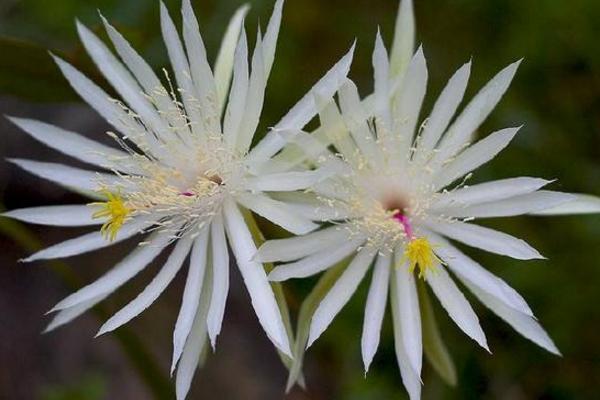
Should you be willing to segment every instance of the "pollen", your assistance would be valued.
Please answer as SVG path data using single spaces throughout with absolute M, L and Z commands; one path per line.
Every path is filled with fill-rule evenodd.
M 132 209 L 127 206 L 120 194 L 116 194 L 108 191 L 103 192 L 107 198 L 107 202 L 98 202 L 90 204 L 101 208 L 96 212 L 91 216 L 95 219 L 102 218 L 106 218 L 106 222 L 102 226 L 101 231 L 102 235 L 111 241 L 115 239 L 118 232 L 123 225 L 127 220 L 132 211 Z
M 419 271 L 419 277 L 422 278 L 428 269 L 433 270 L 442 261 L 434 254 L 433 247 L 426 237 L 418 237 L 409 241 L 405 248 L 404 255 L 405 260 L 408 260 L 409 265 L 409 269 L 411 273 L 418 267 Z

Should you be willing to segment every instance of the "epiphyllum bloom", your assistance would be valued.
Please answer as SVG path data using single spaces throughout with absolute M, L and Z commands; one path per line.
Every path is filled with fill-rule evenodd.
M 111 171 L 97 172 L 55 164 L 23 160 L 11 161 L 33 174 L 94 197 L 98 200 L 90 204 L 32 208 L 11 211 L 4 215 L 28 222 L 59 226 L 103 226 L 99 230 L 53 246 L 32 255 L 26 261 L 67 257 L 106 247 L 144 232 L 149 233 L 135 250 L 98 280 L 59 302 L 51 311 L 57 313 L 47 330 L 53 329 L 72 320 L 101 301 L 136 275 L 173 242 L 174 246 L 165 264 L 143 292 L 106 322 L 97 334 L 109 332 L 128 322 L 153 303 L 179 271 L 189 253 L 190 263 L 181 307 L 175 328 L 172 370 L 178 365 L 177 398 L 184 398 L 208 335 L 213 347 L 220 330 L 228 291 L 228 241 L 235 257 L 258 318 L 268 337 L 282 353 L 290 355 L 289 340 L 277 303 L 262 265 L 252 259 L 257 249 L 239 206 L 250 209 L 293 233 L 305 234 L 318 226 L 308 219 L 296 215 L 282 202 L 274 200 L 262 193 L 303 189 L 322 178 L 325 171 L 297 172 L 256 176 L 251 173 L 250 155 L 259 163 L 265 159 L 249 150 L 261 114 L 267 78 L 273 63 L 282 10 L 282 1 L 277 2 L 263 38 L 259 30 L 249 69 L 246 35 L 243 30 L 244 6 L 234 16 L 226 34 L 214 70 L 208 64 L 204 47 L 190 2 L 183 0 L 183 43 L 165 7 L 161 3 L 161 28 L 175 76 L 174 82 L 164 84 L 121 35 L 104 19 L 104 25 L 120 60 L 87 28 L 78 23 L 79 35 L 90 56 L 123 101 L 115 100 L 66 62 L 56 57 L 56 62 L 75 91 L 119 132 L 110 134 L 122 149 L 105 146 L 78 135 L 38 121 L 12 118 L 13 122 L 44 144 L 76 159 Z M 313 94 L 309 93 L 275 126 L 278 130 L 299 129 L 317 113 Z M 348 72 L 352 55 L 350 51 L 312 89 L 333 95 Z M 268 148 L 276 153 L 280 145 L 271 142 Z
M 367 371 L 376 351 L 389 288 L 398 361 L 403 381 L 412 399 L 421 397 L 422 332 L 417 280 L 424 280 L 460 329 L 487 350 L 487 342 L 476 315 L 449 272 L 471 290 L 478 299 L 527 338 L 553 353 L 558 354 L 557 348 L 535 319 L 530 308 L 517 292 L 455 247 L 451 241 L 521 260 L 544 258 L 527 243 L 510 235 L 473 223 L 475 219 L 521 215 L 556 208 L 572 200 L 574 196 L 540 189 L 551 181 L 527 177 L 504 179 L 468 186 L 466 182 L 474 170 L 489 161 L 509 144 L 520 128 L 501 129 L 472 144 L 472 135 L 493 109 L 509 86 L 519 64 L 513 63 L 500 72 L 452 119 L 464 95 L 470 72 L 470 62 L 461 67 L 451 78 L 439 97 L 427 119 L 419 126 L 418 119 L 427 84 L 426 60 L 420 48 L 403 68 L 394 63 L 394 52 L 390 60 L 378 34 L 373 57 L 376 90 L 368 99 L 361 101 L 355 85 L 348 79 L 339 92 L 339 107 L 330 100 L 321 113 L 321 127 L 316 135 L 299 134 L 292 140 L 318 161 L 331 158 L 327 147 L 319 142 L 325 139 L 334 144 L 346 172 L 314 185 L 315 197 L 293 195 L 298 204 L 318 204 L 312 213 L 333 225 L 301 237 L 268 241 L 258 251 L 256 260 L 284 262 L 270 273 L 269 280 L 276 281 L 305 277 L 321 272 L 346 259 L 352 260 L 317 307 L 312 317 L 308 338 L 308 347 L 322 334 L 352 295 L 373 264 L 373 274 L 366 304 L 362 340 L 362 356 Z M 292 164 L 291 152 L 286 160 Z

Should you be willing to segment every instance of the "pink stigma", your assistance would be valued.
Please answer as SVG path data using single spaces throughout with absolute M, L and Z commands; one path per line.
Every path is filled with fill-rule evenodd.
M 187 197 L 190 197 L 194 196 L 194 193 L 187 191 L 183 192 L 180 193 L 180 194 Z
M 409 218 L 400 211 L 397 211 L 394 215 L 393 213 L 393 218 L 401 224 L 408 238 L 411 239 L 413 238 L 413 231 Z

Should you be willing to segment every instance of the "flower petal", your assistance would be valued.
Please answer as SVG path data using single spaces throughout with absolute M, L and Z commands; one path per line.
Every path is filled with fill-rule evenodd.
M 415 372 L 409 361 L 408 353 L 406 348 L 404 339 L 402 335 L 401 322 L 401 317 L 399 309 L 399 304 L 397 283 L 397 279 L 390 279 L 390 300 L 392 312 L 395 349 L 397 361 L 400 369 L 402 380 L 411 400 L 416 400 L 420 399 L 422 384 L 420 378 Z
M 465 285 L 471 290 L 480 301 L 514 328 L 518 332 L 525 337 L 550 352 L 557 355 L 561 355 L 559 350 L 548 335 L 541 326 L 534 318 L 507 306 L 500 301 L 469 282 L 464 281 Z
M 55 226 L 62 226 L 67 227 L 101 225 L 104 222 L 100 219 L 95 219 L 91 216 L 94 212 L 92 207 L 85 205 L 66 205 L 64 206 L 47 206 L 27 208 L 13 210 L 0 214 L 2 216 L 19 220 L 28 223 Z
M 249 294 L 258 319 L 270 340 L 274 343 L 276 347 L 286 355 L 291 356 L 291 352 L 287 335 L 278 306 L 262 265 L 251 260 L 256 252 L 256 246 L 241 213 L 235 204 L 228 200 L 224 206 L 225 225 L 230 245 L 236 258 L 238 266 Z
M 529 245 L 524 241 L 502 232 L 476 225 L 455 221 L 450 223 L 437 221 L 425 224 L 438 233 L 473 247 L 497 254 L 503 255 L 522 260 L 539 259 L 545 258 L 540 253 Z
M 444 215 L 461 218 L 462 217 L 482 218 L 514 216 L 521 215 L 554 207 L 568 202 L 573 200 L 574 196 L 564 193 L 540 190 L 532 193 L 516 196 L 506 199 L 463 207 L 454 207 L 440 210 Z
M 173 251 L 160 271 L 146 288 L 132 301 L 120 310 L 101 326 L 96 336 L 99 336 L 118 328 L 137 316 L 152 304 L 160 295 L 173 279 L 182 266 L 191 249 L 192 241 L 189 237 L 185 237 L 178 240 Z
M 491 160 L 510 143 L 521 127 L 516 128 L 507 128 L 493 133 L 466 149 L 448 164 L 444 166 L 434 178 L 433 183 L 436 190 L 443 188 L 456 180 Z
M 245 30 L 242 30 L 235 52 L 233 71 L 233 79 L 223 123 L 223 127 L 224 141 L 232 150 L 236 144 L 239 129 L 244 115 L 244 110 L 246 103 L 249 79 L 248 54 L 248 50 L 247 39 Z
M 142 232 L 146 228 L 153 224 L 146 219 L 138 218 L 124 224 L 118 232 L 114 240 L 109 240 L 99 231 L 92 232 L 54 245 L 37 252 L 22 261 L 27 262 L 68 257 L 85 253 L 113 245 Z
M 150 237 L 146 245 L 137 247 L 119 263 L 97 280 L 73 293 L 62 300 L 53 307 L 50 312 L 71 308 L 105 294 L 110 294 L 141 271 L 159 255 L 168 244 L 171 236 L 163 232 L 157 232 Z
M 262 194 L 253 194 L 245 193 L 238 196 L 237 199 L 242 205 L 274 223 L 295 234 L 305 234 L 318 228 L 318 225 L 307 219 L 294 214 L 292 210 L 288 209 L 285 203 L 274 200 Z
M 227 97 L 227 94 L 233 70 L 234 60 L 234 56 L 239 36 L 243 26 L 244 19 L 250 7 L 246 4 L 238 8 L 230 20 L 226 31 L 223 37 L 219 51 L 216 59 L 214 71 L 214 76 L 220 109 L 223 110 Z
M 254 258 L 258 262 L 285 262 L 299 259 L 306 256 L 317 253 L 326 249 L 332 249 L 347 241 L 348 237 L 348 233 L 343 226 L 332 226 L 303 236 L 299 236 L 283 239 L 270 240 L 264 243 L 258 250 Z
M 531 213 L 531 214 L 536 215 L 548 216 L 553 215 L 564 215 L 581 214 L 600 213 L 600 197 L 584 194 L 571 194 L 576 197 L 574 200 L 567 203 L 562 204 L 558 206 Z
M 357 254 L 321 302 L 312 317 L 307 347 L 310 347 L 312 344 L 325 330 L 354 293 L 365 275 L 375 256 L 375 251 L 363 247 Z
M 399 246 L 395 251 L 395 263 L 396 265 L 392 274 L 392 279 L 396 279 L 397 297 L 397 303 L 399 315 L 399 326 L 395 326 L 395 329 L 400 329 L 405 350 L 411 367 L 416 375 L 420 377 L 422 365 L 423 348 L 421 326 L 421 319 L 418 296 L 414 277 L 414 273 L 410 271 L 407 263 L 402 261 L 404 249 Z
M 110 293 L 106 293 L 82 302 L 77 304 L 72 307 L 64 309 L 58 312 L 47 326 L 43 332 L 43 333 L 47 333 L 52 331 L 68 323 L 78 317 L 110 295 Z
M 448 130 L 446 134 L 442 140 L 434 157 L 433 165 L 437 167 L 441 166 L 444 162 L 455 155 L 468 141 L 472 134 L 488 116 L 500 100 L 508 88 L 521 62 L 521 60 L 511 64 L 498 73 L 494 78 L 487 83 L 471 101 Z
M 180 359 L 177 368 L 177 372 L 175 381 L 176 387 L 176 396 L 177 400 L 184 400 L 188 394 L 194 374 L 197 368 L 201 363 L 202 355 L 206 350 L 207 339 L 206 318 L 209 306 L 212 289 L 212 269 L 208 264 L 207 267 L 200 298 L 193 324 L 186 342 Z
M 326 249 L 297 261 L 292 263 L 284 264 L 278 266 L 269 273 L 269 281 L 283 281 L 292 278 L 301 278 L 313 275 L 327 269 L 356 251 L 359 246 L 364 242 L 365 238 L 361 237 L 346 242 L 332 249 Z
M 215 348 L 217 336 L 220 334 L 229 288 L 229 257 L 222 215 L 216 215 L 211 225 L 211 253 L 213 268 L 213 290 L 207 317 L 207 328 L 213 351 Z
M 331 98 L 344 82 L 349 70 L 353 55 L 355 46 L 353 45 L 348 53 L 329 70 L 311 89 L 299 102 L 294 105 L 286 115 L 275 125 L 274 130 L 285 130 L 300 129 L 310 121 L 318 112 L 314 98 L 316 92 L 324 98 Z M 278 136 L 276 132 L 269 132 L 261 142 L 254 147 L 248 156 L 248 162 L 265 161 L 279 151 L 286 143 L 284 139 Z
M 450 270 L 463 281 L 467 281 L 484 292 L 494 297 L 506 305 L 518 311 L 533 317 L 531 309 L 520 295 L 504 281 L 491 273 L 480 265 L 465 255 L 447 241 L 436 235 L 429 233 L 428 234 L 437 245 L 435 252 L 447 265 Z
M 173 335 L 173 352 L 171 368 L 171 375 L 172 375 L 183 351 L 185 343 L 190 334 L 200 300 L 206 268 L 207 260 L 208 236 L 209 228 L 205 227 L 194 240 L 190 258 L 190 263 L 179 314 L 177 318 Z
M 413 4 L 412 0 L 401 0 L 395 26 L 394 36 L 391 53 L 390 66 L 391 77 L 396 78 L 401 76 L 404 72 L 414 52 L 415 30 L 415 21 L 414 17 Z
M 418 143 L 418 151 L 426 157 L 431 155 L 431 152 L 435 147 L 440 138 L 444 132 L 463 98 L 469 79 L 471 67 L 470 61 L 456 71 L 447 84 L 437 99 L 431 113 L 428 118 L 422 134 Z
M 370 287 L 368 294 L 365 310 L 363 328 L 361 342 L 361 349 L 365 372 L 367 372 L 377 350 L 380 339 L 380 333 L 388 295 L 389 279 L 391 264 L 391 256 L 380 254 L 377 258 Z
M 463 332 L 473 339 L 481 346 L 489 352 L 485 335 L 480 325 L 477 317 L 469 303 L 449 276 L 445 269 L 440 265 L 434 270 L 426 270 L 426 280 L 439 300 L 450 316 Z
M 390 150 L 395 158 L 407 159 L 410 155 L 410 151 L 412 147 L 419 115 L 426 90 L 428 74 L 425 58 L 423 52 L 422 47 L 419 47 L 408 66 L 394 104 L 393 114 L 395 123 L 394 130 L 396 146 Z
M 51 163 L 20 159 L 8 159 L 8 161 L 18 166 L 28 172 L 32 174 L 76 191 L 81 190 L 89 192 L 96 192 L 100 189 L 102 184 L 112 187 L 123 186 L 119 184 L 121 180 L 117 175 L 102 173 L 72 167 L 55 163 Z
M 131 160 L 129 154 L 109 146 L 104 145 L 77 134 L 40 121 L 12 117 L 8 117 L 9 120 L 40 142 L 55 150 L 89 164 L 105 168 L 113 168 L 125 172 L 132 173 L 136 173 L 137 169 L 126 162 Z
M 432 205 L 431 209 L 437 209 L 460 206 L 466 206 L 506 199 L 516 196 L 527 194 L 535 191 L 552 182 L 548 180 L 537 178 L 523 177 L 498 180 L 487 182 L 470 186 L 466 186 L 456 190 L 441 193 Z

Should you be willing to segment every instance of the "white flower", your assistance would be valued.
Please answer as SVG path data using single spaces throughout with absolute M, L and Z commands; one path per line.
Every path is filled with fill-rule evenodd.
M 189 0 L 183 0 L 183 43 L 165 6 L 161 3 L 161 28 L 175 77 L 164 84 L 122 36 L 104 19 L 104 25 L 120 60 L 87 28 L 78 23 L 78 31 L 85 48 L 106 79 L 123 100 L 113 99 L 68 63 L 55 56 L 57 64 L 75 91 L 117 130 L 110 134 L 120 145 L 121 149 L 105 146 L 71 132 L 34 120 L 11 118 L 13 122 L 41 142 L 69 156 L 105 170 L 98 172 L 49 163 L 15 159 L 11 161 L 33 174 L 96 198 L 98 202 L 90 204 L 30 208 L 11 211 L 3 215 L 32 223 L 60 226 L 103 226 L 100 230 L 55 245 L 31 255 L 25 262 L 71 256 L 103 248 L 144 232 L 151 232 L 135 250 L 102 277 L 59 302 L 50 312 L 58 312 L 46 330 L 51 330 L 72 320 L 105 298 L 135 276 L 173 242 L 174 247 L 166 263 L 152 281 L 139 295 L 104 324 L 98 334 L 109 332 L 130 321 L 153 303 L 172 280 L 190 253 L 190 264 L 181 307 L 174 331 L 172 372 L 178 364 L 177 398 L 185 398 L 208 335 L 213 347 L 220 331 L 229 284 L 227 240 L 234 254 L 257 316 L 268 337 L 281 352 L 291 356 L 288 336 L 275 298 L 262 264 L 252 259 L 257 249 L 239 206 L 245 207 L 296 234 L 304 234 L 316 228 L 316 224 L 263 193 L 304 189 L 324 178 L 327 171 L 290 172 L 256 175 L 250 172 L 253 164 L 264 162 L 284 145 L 274 133 L 269 134 L 259 152 L 249 151 L 262 110 L 266 84 L 273 62 L 284 1 L 278 0 L 264 36 L 259 32 L 249 68 L 247 43 L 242 24 L 248 7 L 241 7 L 231 20 L 213 71 L 208 63 L 198 24 Z M 318 112 L 312 92 L 335 94 L 347 73 L 353 56 L 350 50 L 276 126 L 275 130 L 300 129 Z
M 472 171 L 489 161 L 509 144 L 520 128 L 501 129 L 472 144 L 473 135 L 507 90 L 520 62 L 513 63 L 500 72 L 452 119 L 463 97 L 469 76 L 471 63 L 464 64 L 451 78 L 423 123 L 419 126 L 418 119 L 427 84 L 426 60 L 420 48 L 411 58 L 413 37 L 412 4 L 405 1 L 401 6 L 391 60 L 378 33 L 373 54 L 375 89 L 373 95 L 361 102 L 355 85 L 348 79 L 339 92 L 339 109 L 333 101 L 326 102 L 321 115 L 321 128 L 311 136 L 302 132 L 286 138 L 303 148 L 315 160 L 342 163 L 343 173 L 313 186 L 316 196 L 292 194 L 285 197 L 300 207 L 313 204 L 310 217 L 330 222 L 332 226 L 300 237 L 268 241 L 258 250 L 257 259 L 266 262 L 285 262 L 270 273 L 269 280 L 280 281 L 317 274 L 348 258 L 350 263 L 321 301 L 312 317 L 308 338 L 308 347 L 320 336 L 351 297 L 373 263 L 373 275 L 365 309 L 361 354 L 367 371 L 377 349 L 389 288 L 398 361 L 403 381 L 412 399 L 419 398 L 421 389 L 422 345 L 421 317 L 417 286 L 419 277 L 427 283 L 455 323 L 469 336 L 487 350 L 487 342 L 476 315 L 448 272 L 470 289 L 478 299 L 524 336 L 551 352 L 559 355 L 555 345 L 538 323 L 523 298 L 503 281 L 458 250 L 448 239 L 490 252 L 522 260 L 544 258 L 523 240 L 471 222 L 478 218 L 504 217 L 541 212 L 573 201 L 573 195 L 542 190 L 551 181 L 526 177 L 505 179 L 467 186 Z M 288 152 L 278 157 L 290 167 L 304 158 L 296 153 Z M 339 153 L 335 160 L 326 146 L 332 142 Z

